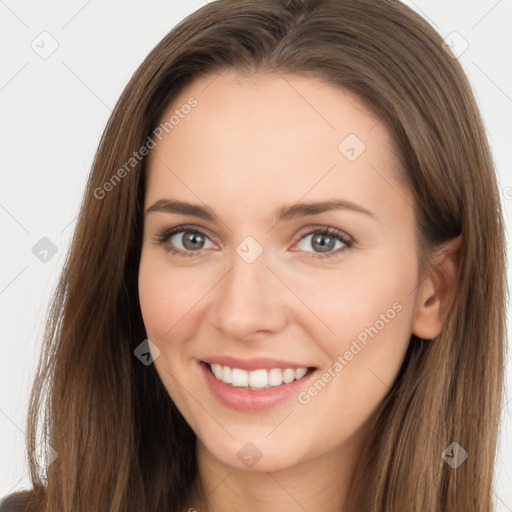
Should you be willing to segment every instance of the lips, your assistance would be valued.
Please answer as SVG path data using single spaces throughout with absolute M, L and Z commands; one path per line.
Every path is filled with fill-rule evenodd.
M 262 411 L 276 406 L 285 402 L 307 387 L 316 373 L 316 367 L 305 366 L 299 363 L 266 358 L 243 360 L 230 357 L 210 357 L 205 361 L 197 361 L 206 384 L 213 396 L 224 406 L 241 411 Z M 219 366 L 223 369 L 222 378 L 227 367 L 231 372 L 232 381 L 234 372 L 235 385 L 218 378 L 213 373 L 212 367 L 214 367 L 219 375 Z M 284 378 L 287 371 L 286 378 L 289 382 L 283 379 L 278 385 L 277 380 L 277 372 Z M 251 382 L 257 386 L 251 386 L 250 374 L 253 374 L 255 380 Z M 263 371 L 266 374 L 266 378 L 275 380 L 264 382 Z M 230 381 L 229 374 L 226 380 Z M 212 362 L 209 365 L 208 359 Z M 275 385 L 270 385 L 271 381 Z

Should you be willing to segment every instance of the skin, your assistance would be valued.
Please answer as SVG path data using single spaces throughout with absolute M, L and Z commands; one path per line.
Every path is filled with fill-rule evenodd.
M 160 379 L 197 436 L 198 477 L 184 508 L 213 511 L 267 511 L 269 505 L 280 511 L 343 511 L 350 478 L 367 437 L 373 415 L 398 373 L 412 333 L 427 340 L 440 333 L 449 286 L 455 270 L 451 255 L 458 245 L 447 245 L 437 262 L 440 272 L 419 281 L 415 231 L 416 219 L 413 197 L 395 178 L 398 165 L 390 133 L 382 122 L 353 94 L 314 78 L 261 74 L 246 76 L 232 70 L 196 80 L 183 91 L 161 117 L 166 120 L 192 96 L 199 102 L 151 151 L 147 173 L 144 211 L 160 199 L 172 198 L 206 206 L 220 218 L 219 222 L 168 212 L 146 212 L 139 275 L 140 303 L 148 338 L 161 350 L 155 363 Z M 306 405 L 295 397 L 269 410 L 257 413 L 236 411 L 219 403 L 205 385 L 195 361 L 210 354 L 229 354 L 244 358 L 264 356 L 312 364 L 322 376 L 367 327 L 374 325 L 393 305 L 400 310 Z M 372 212 L 373 216 L 341 209 L 274 222 L 274 211 L 283 205 L 343 198 Z M 168 253 L 172 240 L 160 245 L 156 240 L 162 231 L 187 224 L 207 234 L 203 248 L 186 257 Z M 338 240 L 328 259 L 312 241 L 312 235 L 300 241 L 300 234 L 313 234 L 324 225 L 338 229 L 355 241 L 350 249 Z M 248 235 L 254 238 L 264 251 L 253 263 L 247 263 L 235 250 Z M 352 162 L 337 147 L 350 134 L 356 134 L 367 148 Z M 263 455 L 255 465 L 247 469 L 236 455 L 250 441 Z M 171 239 L 184 251 L 181 234 Z

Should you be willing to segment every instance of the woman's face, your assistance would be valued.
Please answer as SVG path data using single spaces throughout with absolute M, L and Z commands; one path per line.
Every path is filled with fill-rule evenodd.
M 399 370 L 414 328 L 418 275 L 413 198 L 393 176 L 398 167 L 388 129 L 352 94 L 314 78 L 259 74 L 247 78 L 233 71 L 196 80 L 178 96 L 165 114 L 149 160 L 144 209 L 144 234 L 139 276 L 140 303 L 148 337 L 156 347 L 154 364 L 166 389 L 198 437 L 200 448 L 215 461 L 256 471 L 275 471 L 325 456 L 335 461 L 361 443 L 371 416 L 388 391 Z M 215 378 L 206 363 L 214 363 Z

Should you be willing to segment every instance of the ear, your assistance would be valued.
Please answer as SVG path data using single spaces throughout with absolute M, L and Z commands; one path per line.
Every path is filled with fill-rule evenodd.
M 426 278 L 422 281 L 418 293 L 413 324 L 413 334 L 422 339 L 433 339 L 441 333 L 444 322 L 448 314 L 455 296 L 456 283 L 455 279 L 459 264 L 460 248 L 462 241 L 462 235 L 443 243 L 435 252 L 432 259 L 432 266 Z

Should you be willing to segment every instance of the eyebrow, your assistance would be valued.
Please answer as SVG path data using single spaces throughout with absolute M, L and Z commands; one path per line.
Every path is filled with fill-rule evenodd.
M 361 206 L 346 200 L 328 200 L 330 201 L 310 202 L 306 202 L 282 206 L 275 211 L 274 216 L 275 222 L 279 222 L 309 215 L 315 215 L 334 210 L 346 210 L 360 213 L 375 219 L 375 214 Z M 209 208 L 196 204 L 180 201 L 173 199 L 159 199 L 153 205 L 146 209 L 144 216 L 151 212 L 161 212 L 173 214 L 188 215 L 194 216 L 209 221 L 218 221 L 220 220 Z

